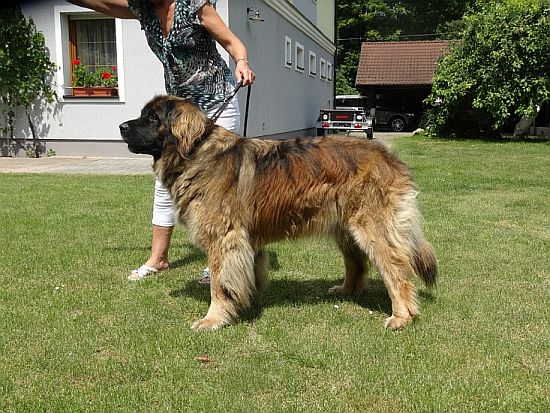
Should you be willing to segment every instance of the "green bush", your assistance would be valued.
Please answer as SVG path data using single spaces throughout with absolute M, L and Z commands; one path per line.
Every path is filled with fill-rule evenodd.
M 428 133 L 441 135 L 464 134 L 473 129 L 483 131 L 487 134 L 498 133 L 524 116 L 534 116 L 537 105 L 550 101 L 550 14 L 550 0 L 514 0 L 496 1 L 478 2 L 478 11 L 464 16 L 465 29 L 462 37 L 441 60 L 434 78 L 432 92 L 426 102 L 432 106 L 425 118 L 425 127 Z
M 18 108 L 24 109 L 26 119 L 33 137 L 33 149 L 35 158 L 39 156 L 38 134 L 32 115 L 33 109 L 37 113 L 46 106 L 55 102 L 56 97 L 52 79 L 57 67 L 49 58 L 49 54 L 45 44 L 44 35 L 38 31 L 32 19 L 26 19 L 15 2 L 9 0 L 0 10 L 0 119 L 1 129 L 9 132 L 9 137 L 13 139 L 13 132 Z

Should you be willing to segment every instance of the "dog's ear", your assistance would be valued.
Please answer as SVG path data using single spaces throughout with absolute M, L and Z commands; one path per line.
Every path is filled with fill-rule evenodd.
M 172 101 L 173 105 L 172 109 L 168 111 L 168 116 L 171 127 L 172 135 L 178 140 L 177 147 L 182 156 L 188 153 L 194 145 L 203 135 L 207 130 L 209 123 L 209 119 L 201 110 L 188 100 L 179 99 L 176 101 Z

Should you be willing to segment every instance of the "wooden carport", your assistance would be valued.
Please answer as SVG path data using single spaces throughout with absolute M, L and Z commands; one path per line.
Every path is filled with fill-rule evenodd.
M 380 105 L 389 106 L 394 110 L 415 113 L 418 117 L 423 113 L 424 109 L 423 101 L 430 93 L 434 73 L 439 59 L 449 46 L 449 41 L 437 40 L 433 41 L 407 41 L 385 42 L 363 42 L 356 80 L 356 87 L 367 99 L 368 109 Z

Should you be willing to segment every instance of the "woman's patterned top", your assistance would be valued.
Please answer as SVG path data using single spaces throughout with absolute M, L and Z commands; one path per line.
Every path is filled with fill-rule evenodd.
M 216 48 L 216 42 L 201 24 L 197 16 L 197 10 L 207 2 L 214 4 L 216 0 L 175 0 L 173 23 L 167 37 L 164 37 L 159 20 L 153 8 L 153 4 L 146 0 L 128 0 L 129 9 L 138 18 L 145 33 L 147 41 L 151 49 L 163 64 L 166 90 L 168 94 L 191 99 L 204 111 L 210 110 L 221 103 L 233 91 L 235 83 L 232 73 Z

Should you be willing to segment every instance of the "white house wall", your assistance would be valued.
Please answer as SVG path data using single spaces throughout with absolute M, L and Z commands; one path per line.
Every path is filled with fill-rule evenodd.
M 42 132 L 40 138 L 48 141 L 47 146 L 62 155 L 111 155 L 122 156 L 130 154 L 121 142 L 118 126 L 121 122 L 138 116 L 143 104 L 155 95 L 165 93 L 162 66 L 146 44 L 144 35 L 137 20 L 117 20 L 117 37 L 121 35 L 120 44 L 118 67 L 120 98 L 91 99 L 68 97 L 63 97 L 65 88 L 70 82 L 61 74 L 70 63 L 67 55 L 62 53 L 61 48 L 67 43 L 66 28 L 58 18 L 60 14 L 86 10 L 62 1 L 24 3 L 22 10 L 27 18 L 32 18 L 38 30 L 44 34 L 46 46 L 50 53 L 50 57 L 58 66 L 59 70 L 54 79 L 58 93 L 59 102 L 49 107 L 47 111 L 34 113 L 38 119 L 42 118 L 42 123 L 38 128 Z M 16 137 L 31 138 L 30 133 L 24 121 L 20 120 L 17 125 Z
M 86 10 L 62 1 L 33 3 L 22 9 L 25 15 L 33 18 L 38 30 L 44 33 L 47 47 L 60 69 L 55 81 L 58 88 L 59 102 L 45 120 L 48 124 L 47 139 L 55 142 L 48 146 L 62 148 L 61 153 L 71 154 L 80 153 L 83 149 L 82 144 L 72 148 L 63 142 L 85 141 L 87 154 L 95 154 L 103 142 L 121 142 L 117 126 L 123 121 L 137 116 L 144 102 L 156 94 L 164 92 L 162 66 L 147 46 L 139 24 L 136 20 L 117 20 L 117 36 L 121 35 L 120 44 L 122 48 L 119 52 L 120 58 L 117 63 L 119 75 L 120 98 L 97 99 L 75 98 L 71 97 L 63 98 L 64 87 L 69 82 L 60 75 L 70 63 L 60 50 L 67 41 L 65 27 L 59 27 L 59 14 Z M 117 148 L 117 156 L 128 153 L 122 148 Z M 108 148 L 113 149 L 112 144 Z
M 317 10 L 317 0 L 287 0 L 287 2 L 293 6 L 305 17 L 312 22 L 316 24 Z M 276 1 L 280 3 L 281 1 L 277 0 Z
M 317 25 L 327 38 L 331 40 L 334 44 L 336 38 L 335 27 L 335 21 L 336 5 L 334 0 L 316 0 L 317 4 Z
M 263 136 L 277 134 L 288 136 L 313 134 L 320 108 L 331 107 L 334 89 L 334 81 L 321 80 L 319 66 L 321 57 L 332 64 L 334 50 L 328 50 L 332 44 L 326 38 L 323 46 L 309 37 L 304 31 L 303 25 L 296 25 L 291 18 L 287 19 L 278 11 L 264 1 L 252 1 L 232 0 L 229 15 L 230 28 L 243 40 L 248 50 L 250 64 L 257 76 L 256 81 L 252 87 L 248 126 L 248 136 Z M 296 41 L 304 46 L 306 58 L 304 73 L 295 69 L 294 48 Z M 293 63 L 291 68 L 285 67 L 285 36 L 292 40 Z M 315 77 L 309 75 L 308 60 L 309 50 L 317 55 L 317 73 Z M 246 11 L 248 6 L 260 11 L 262 21 L 249 20 Z M 244 114 L 246 92 L 242 91 L 239 97 L 241 110 Z M 270 4 L 285 3 L 279 1 Z M 311 25 L 310 31 L 316 28 Z
M 252 89 L 247 136 L 294 136 L 311 134 L 314 129 L 319 110 L 332 104 L 334 81 L 321 80 L 319 66 L 321 58 L 333 65 L 334 46 L 316 27 L 314 23 L 303 23 L 317 16 L 311 10 L 306 19 L 282 1 L 268 0 L 262 1 L 218 0 L 217 6 L 221 16 L 247 47 L 251 66 L 258 76 Z M 77 98 L 61 98 L 60 102 L 47 111 L 35 114 L 42 120 L 39 129 L 42 139 L 60 155 L 109 155 L 124 156 L 129 154 L 119 137 L 118 126 L 121 122 L 137 116 L 143 104 L 157 94 L 165 93 L 162 66 L 147 45 L 144 35 L 137 20 L 117 20 L 117 36 L 122 35 L 119 68 L 120 98 L 93 99 Z M 22 9 L 26 17 L 32 17 L 38 29 L 44 34 L 51 57 L 62 69 L 71 62 L 63 61 L 60 49 L 67 39 L 60 37 L 58 14 L 82 9 L 61 0 L 27 3 Z M 292 40 L 293 54 L 296 41 L 304 46 L 305 68 L 304 73 L 294 70 L 294 55 L 292 68 L 285 68 L 285 36 Z M 310 76 L 308 68 L 308 51 L 315 53 L 317 60 L 317 76 Z M 16 137 L 30 138 L 30 134 L 23 120 L 18 120 Z M 264 21 L 248 20 L 247 7 L 258 8 Z M 246 90 L 239 91 L 241 114 L 244 115 Z M 56 76 L 58 90 L 63 91 L 63 76 Z M 301 0 L 312 4 L 314 0 Z

